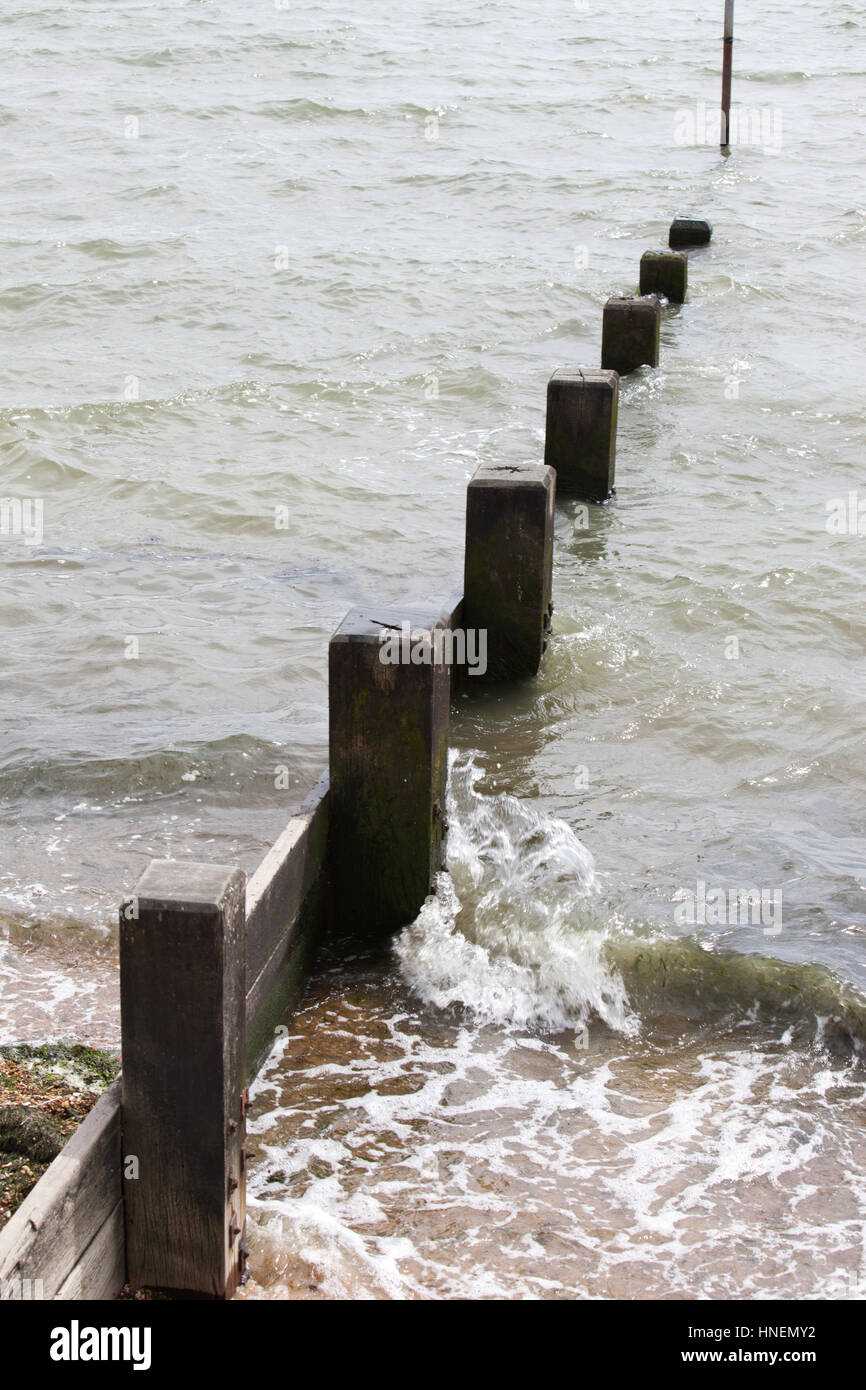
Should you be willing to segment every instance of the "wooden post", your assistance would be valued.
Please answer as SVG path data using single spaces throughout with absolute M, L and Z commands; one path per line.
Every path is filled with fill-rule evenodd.
M 240 869 L 185 861 L 153 861 L 120 911 L 124 1183 L 128 1281 L 135 1287 L 155 1287 L 198 1297 L 229 1298 L 237 1285 L 241 1267 L 240 1246 L 245 1217 L 244 1143 L 245 1027 L 245 875 Z
M 689 216 L 678 216 L 673 219 L 669 233 L 669 248 L 674 249 L 684 249 L 708 244 L 712 236 L 712 225 L 707 219 Z
M 685 300 L 687 289 L 688 261 L 686 254 L 674 251 L 648 251 L 643 254 L 640 264 L 640 296 L 653 294 L 663 296 L 671 303 L 682 304 Z
M 487 655 L 486 679 L 496 681 L 528 677 L 537 673 L 547 641 L 551 610 L 553 534 L 556 474 L 551 466 L 527 463 L 512 465 L 482 465 L 471 479 L 467 492 L 463 619 L 468 633 L 483 633 Z
M 614 370 L 624 375 L 644 364 L 654 367 L 658 365 L 661 315 L 661 309 L 658 299 L 652 296 L 637 298 L 625 298 L 615 297 L 608 300 L 604 308 L 602 342 L 602 368 Z
M 545 463 L 556 471 L 556 493 L 601 502 L 611 496 L 614 490 L 615 460 L 619 377 L 616 371 L 577 369 L 556 370 L 548 382 L 545 442 Z
M 732 55 L 734 39 L 734 0 L 725 0 L 725 9 L 723 51 L 720 146 L 723 151 L 729 151 L 732 71 Z
M 334 931 L 343 935 L 385 938 L 416 918 L 440 866 L 444 816 L 451 672 L 444 658 L 444 638 L 447 620 L 439 609 L 383 605 L 350 611 L 331 639 L 329 649 L 330 819 L 331 906 Z

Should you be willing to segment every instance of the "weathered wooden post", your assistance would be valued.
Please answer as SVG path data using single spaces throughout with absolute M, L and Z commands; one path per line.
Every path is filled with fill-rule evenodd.
M 545 464 L 556 471 L 556 493 L 600 502 L 612 495 L 614 488 L 619 376 L 616 371 L 562 368 L 554 372 L 548 383 L 545 440 Z
M 660 302 L 653 296 L 637 298 L 616 297 L 609 299 L 604 307 L 602 341 L 602 368 L 615 370 L 622 376 L 644 365 L 658 366 L 661 313 Z
M 468 632 L 484 632 L 487 655 L 486 680 L 498 681 L 533 676 L 538 670 L 547 641 L 551 610 L 553 534 L 556 474 L 551 466 L 527 463 L 482 465 L 470 481 L 467 493 L 463 620 Z
M 153 861 L 120 911 L 124 1184 L 128 1281 L 135 1287 L 154 1287 L 202 1297 L 229 1298 L 237 1285 L 241 1268 L 240 1244 L 245 1220 L 244 1142 L 245 1044 L 245 874 L 238 868 L 183 861 Z
M 712 224 L 705 218 L 677 216 L 673 219 L 669 232 L 669 247 L 674 250 L 705 245 L 709 243 L 712 237 Z
M 447 764 L 447 738 L 450 698 L 450 670 L 441 645 L 449 618 L 433 608 L 382 606 L 352 609 L 332 637 L 329 646 L 330 830 L 331 901 L 334 929 L 341 934 L 384 938 L 414 919 L 425 900 L 441 862 Z
M 688 259 L 684 253 L 672 251 L 647 251 L 642 256 L 640 264 L 640 283 L 639 287 L 641 296 L 652 294 L 662 296 L 671 303 L 682 304 L 685 300 L 687 289 Z
M 734 38 L 734 0 L 725 0 L 721 110 L 720 146 L 722 151 L 728 151 L 730 139 L 730 119 L 732 72 L 732 62 Z

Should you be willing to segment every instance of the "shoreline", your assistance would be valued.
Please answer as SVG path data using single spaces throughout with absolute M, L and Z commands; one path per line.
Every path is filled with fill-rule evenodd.
M 0 1045 L 0 1232 L 120 1070 L 119 1056 L 85 1044 L 52 1043 L 40 1044 L 25 1043 Z

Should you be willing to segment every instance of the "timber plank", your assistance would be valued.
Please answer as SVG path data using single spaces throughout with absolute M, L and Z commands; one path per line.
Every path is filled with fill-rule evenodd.
M 72 1270 L 122 1198 L 121 1161 L 121 1077 L 117 1078 L 101 1097 L 0 1233 L 0 1283 L 25 1279 L 42 1281 L 44 1299 L 53 1299 Z

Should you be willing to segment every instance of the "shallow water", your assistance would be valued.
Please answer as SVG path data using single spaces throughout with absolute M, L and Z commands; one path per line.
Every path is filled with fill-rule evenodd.
M 401 1065 L 437 1084 L 412 1038 L 455 1067 L 455 1085 L 479 1067 L 479 1096 L 526 1095 L 525 1125 L 509 1111 L 495 1140 L 517 1156 L 501 1161 L 517 1224 L 480 1222 L 475 1265 L 420 1229 L 411 1254 L 375 1243 L 400 1238 L 420 1191 L 409 1182 L 402 1211 L 354 1214 L 368 1192 L 350 1163 L 337 1193 L 316 1185 L 305 1196 L 321 1274 L 306 1281 L 332 1292 L 426 1296 L 481 1287 L 519 1296 L 658 1289 L 664 1262 L 640 1241 L 628 1165 L 652 1153 L 685 1184 L 664 1208 L 674 1290 L 772 1295 L 773 1278 L 806 1279 L 806 1262 L 789 1258 L 800 1223 L 822 1290 L 843 1270 L 860 1269 L 864 1186 L 854 1104 L 843 1077 L 861 1042 L 860 1003 L 844 989 L 864 989 L 863 537 L 827 531 L 828 506 L 858 489 L 865 430 L 857 291 L 865 238 L 863 16 L 854 4 L 777 1 L 737 16 L 734 100 L 766 117 L 763 143 L 736 146 L 726 161 L 713 146 L 676 143 L 697 103 L 714 104 L 718 89 L 721 7 L 309 5 L 303 12 L 230 1 L 16 5 L 0 17 L 5 214 L 0 314 L 15 347 L 0 362 L 0 493 L 43 500 L 39 543 L 0 534 L 4 652 L 0 1036 L 117 1041 L 115 906 L 151 856 L 239 862 L 251 871 L 327 760 L 325 714 L 327 638 L 353 603 L 445 597 L 460 576 L 465 483 L 481 462 L 539 459 L 547 379 L 559 365 L 595 365 L 608 294 L 634 290 L 641 251 L 661 243 L 672 213 L 695 209 L 715 224 L 714 242 L 690 259 L 690 300 L 665 311 L 662 365 L 622 382 L 616 501 L 597 509 L 557 508 L 554 635 L 538 681 L 461 700 L 452 733 L 472 790 L 457 777 L 462 798 L 448 876 L 394 956 L 316 986 L 306 1009 L 331 1011 L 363 1039 L 387 1010 L 411 1021 Z M 784 1148 L 799 1105 L 817 1117 L 818 1152 L 770 1148 L 769 1168 L 714 1184 L 706 1155 L 669 1140 L 641 1149 L 641 1130 L 582 1130 L 576 1082 L 595 1087 L 602 1117 L 615 1087 L 648 1088 L 647 1131 L 669 1134 L 678 1105 L 728 1143 L 765 1121 Z M 306 1151 L 285 1130 L 294 1041 L 268 1073 L 255 1118 L 263 1144 L 256 1184 Z M 781 894 L 781 932 L 749 919 L 682 923 L 676 903 L 699 885 Z M 297 1250 L 293 1198 L 253 1210 L 253 1289 L 275 1292 Z M 556 1212 L 534 1221 L 546 1154 L 542 1093 L 556 1097 L 553 1140 L 574 1155 Z M 623 1167 L 598 1221 L 616 1236 L 591 1238 L 575 1214 L 585 1208 L 593 1152 Z M 764 1200 L 777 1212 L 779 1244 L 749 1262 L 735 1243 Z M 313 1044 L 303 1114 L 333 1103 Z M 709 1275 L 711 1223 L 732 1235 L 727 1272 Z M 814 1213 L 822 1196 L 794 1201 L 803 1184 L 832 1194 L 826 1233 Z M 482 1166 L 492 1162 L 472 1103 L 466 1124 Z M 464 1202 L 465 1175 L 437 1190 L 442 1204 Z M 447 1142 L 431 1120 L 419 1139 L 419 1154 Z M 487 903 L 472 878 L 500 866 Z M 550 1219 L 553 1259 L 531 1243 Z M 376 1119 L 349 1116 L 375 1145 Z
M 862 1172 L 866 1161 L 863 1069 L 832 1064 L 750 1033 L 675 1038 L 623 1048 L 622 1041 L 596 1028 L 585 1052 L 566 1034 L 538 1037 L 446 1023 L 370 975 L 346 973 L 328 982 L 337 995 L 313 998 L 299 1017 L 283 1054 L 256 1089 L 264 1113 L 253 1142 L 259 1153 L 251 1186 L 252 1278 L 241 1296 L 249 1298 L 863 1298 L 866 1293 Z
M 387 955 L 334 960 L 322 971 L 253 1087 L 251 1178 L 248 1197 L 252 1276 L 243 1298 L 860 1298 L 866 1297 L 865 1001 L 828 974 L 653 931 L 630 932 L 605 917 L 591 860 L 571 830 L 512 798 L 483 796 L 472 760 L 457 759 L 450 775 L 448 860 L 434 895 Z

